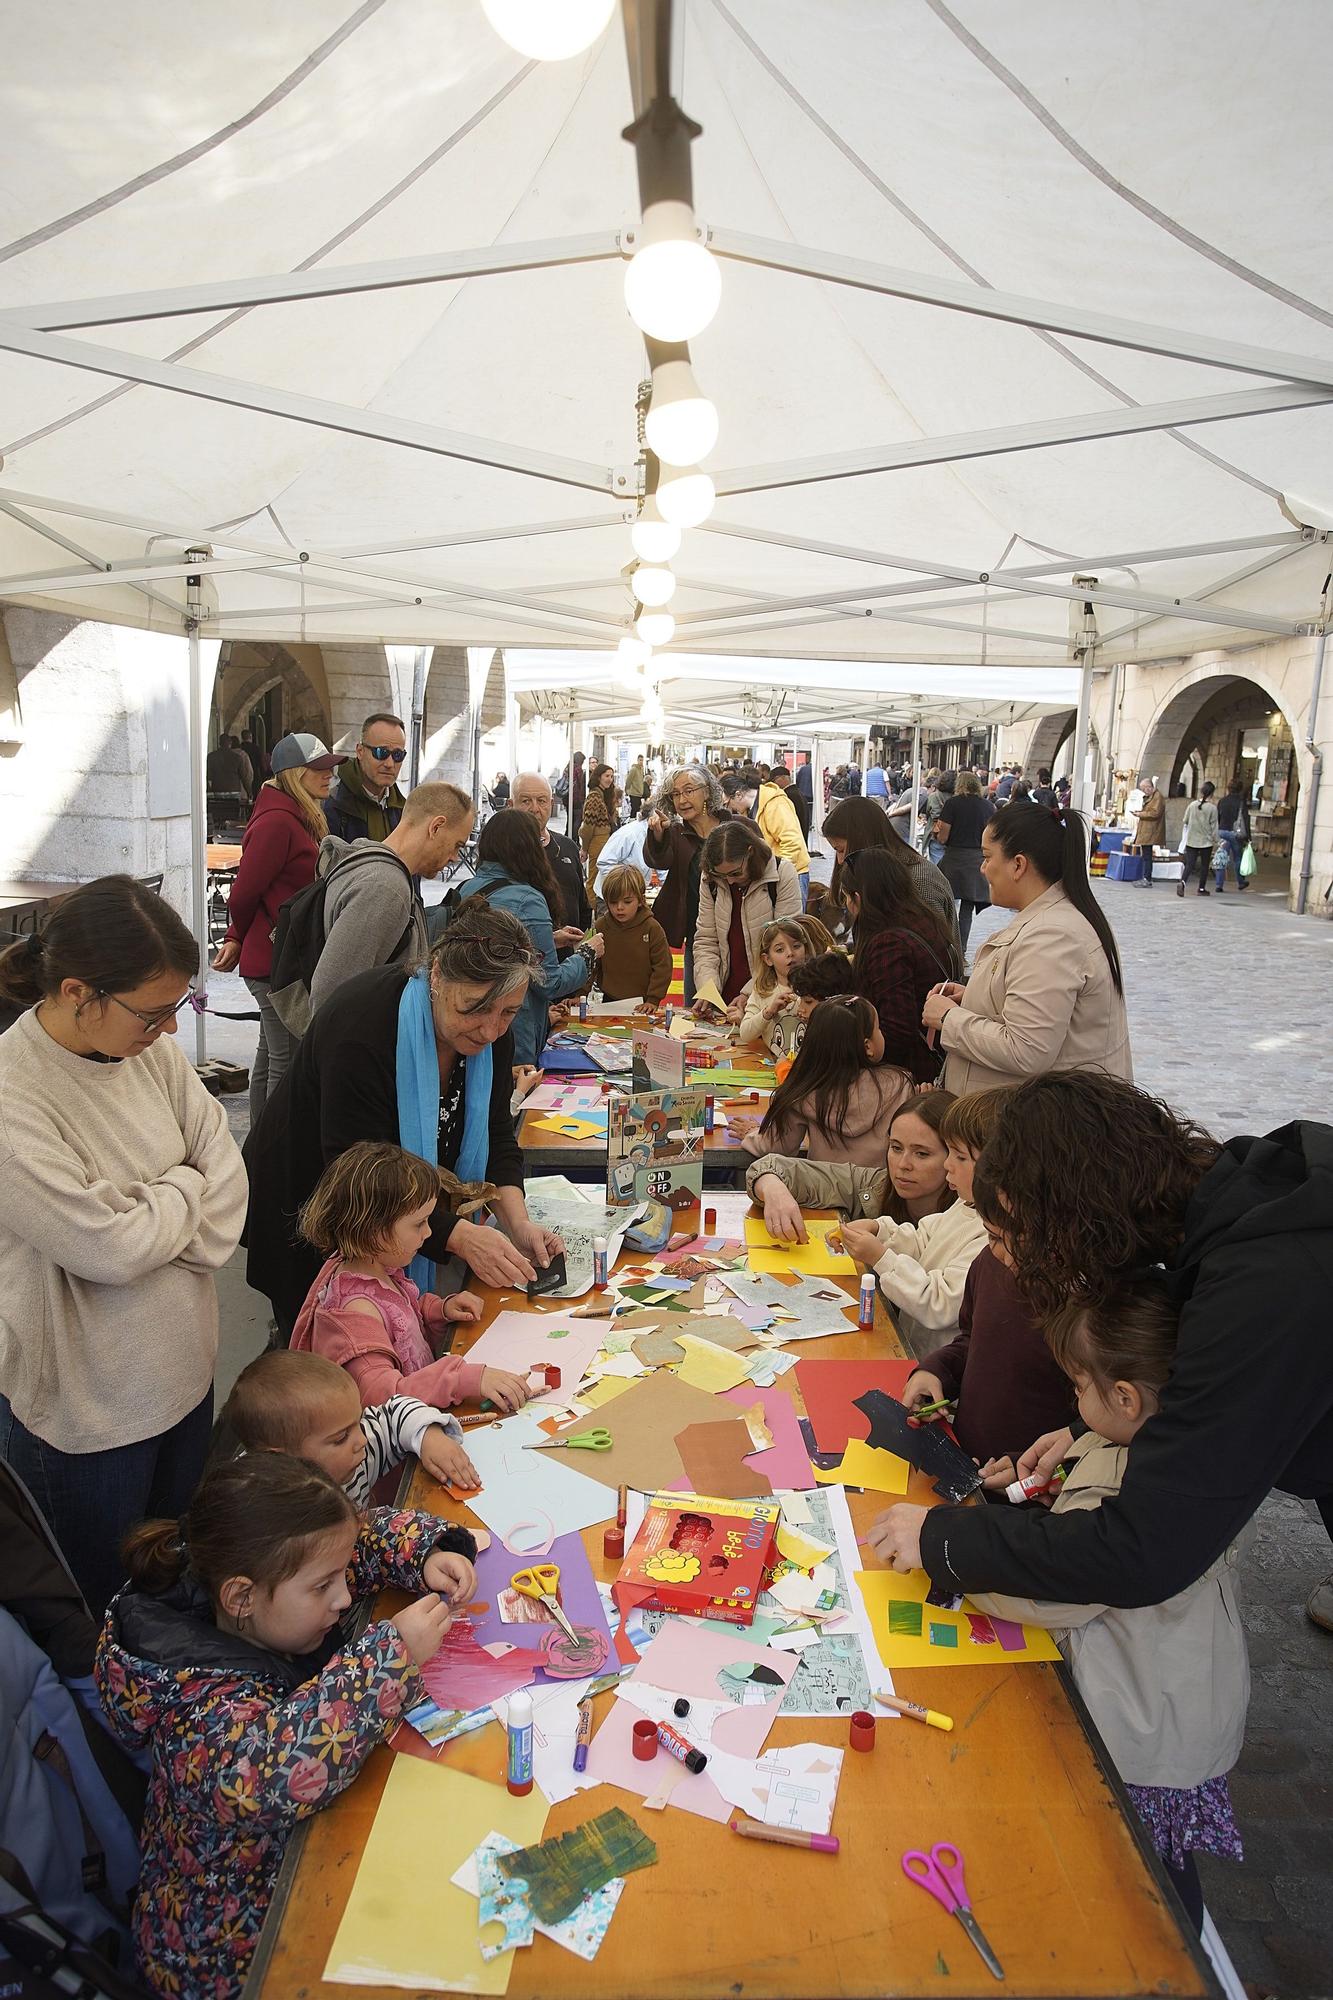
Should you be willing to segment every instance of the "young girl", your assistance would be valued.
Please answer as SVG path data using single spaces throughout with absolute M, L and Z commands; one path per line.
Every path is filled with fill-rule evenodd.
M 793 1156 L 804 1152 L 814 1161 L 841 1161 L 864 1167 L 878 1167 L 883 1160 L 889 1124 L 895 1111 L 911 1094 L 911 1080 L 903 1071 L 879 1065 L 883 1048 L 873 1007 L 855 995 L 820 1005 L 807 1027 L 802 1044 L 785 1081 L 779 1084 L 756 1131 L 742 1131 L 742 1144 L 749 1153 Z M 737 1119 L 733 1131 L 745 1123 Z
M 789 981 L 794 970 L 817 954 L 833 949 L 833 940 L 820 921 L 804 916 L 777 920 L 765 925 L 760 938 L 760 968 L 744 993 L 728 1010 L 728 1016 L 738 1021 L 738 1039 L 742 1042 L 761 1040 L 780 1050 L 787 1048 L 791 1023 L 783 1018 L 797 1015 L 797 1003 Z
M 441 1191 L 464 1198 L 477 1192 L 398 1146 L 362 1141 L 331 1162 L 301 1212 L 298 1223 L 305 1239 L 328 1254 L 301 1310 L 290 1343 L 292 1350 L 319 1352 L 348 1370 L 367 1409 L 402 1393 L 443 1408 L 472 1396 L 488 1397 L 506 1412 L 520 1408 L 528 1396 L 523 1378 L 446 1354 L 435 1360 L 427 1335 L 441 1333 L 446 1323 L 477 1320 L 483 1303 L 466 1290 L 444 1298 L 420 1291 L 405 1273 L 430 1232 L 431 1218 Z
M 665 931 L 648 911 L 645 879 L 639 867 L 627 863 L 609 869 L 602 884 L 607 913 L 596 923 L 592 949 L 600 964 L 598 979 L 606 1000 L 640 998 L 655 1008 L 665 999 L 672 978 L 672 957 Z
M 747 1191 L 762 1204 L 769 1232 L 787 1242 L 806 1240 L 800 1206 L 837 1206 L 850 1217 L 840 1230 L 844 1247 L 858 1263 L 874 1269 L 886 1298 L 894 1308 L 899 1331 L 915 1353 L 935 1344 L 933 1336 L 956 1327 L 969 1268 L 988 1240 L 985 1228 L 969 1202 L 957 1200 L 949 1178 L 949 1154 L 939 1133 L 945 1115 L 955 1100 L 949 1092 L 934 1090 L 907 1097 L 890 1119 L 885 1167 L 811 1163 L 767 1154 L 747 1173 Z M 807 1032 L 807 1040 L 822 1017 L 837 1004 L 831 1001 L 820 1005 Z
M 1239 1542 L 1227 1549 L 1197 1580 L 1162 1605 L 1128 1608 L 1052 1603 L 972 1591 L 970 1601 L 983 1613 L 1053 1629 L 1085 1702 L 1196 1928 L 1202 1924 L 1203 1898 L 1192 1851 L 1243 1858 L 1226 1777 L 1242 1747 L 1249 1692 L 1249 1659 L 1235 1586 Z M 1074 1385 L 1087 1432 L 1075 1441 L 1064 1462 L 1068 1474 L 1053 1502 L 1053 1511 L 1091 1510 L 1118 1493 L 1135 1436 L 1158 1408 L 1176 1353 L 1177 1313 L 1161 1280 L 1144 1276 L 1096 1307 L 1067 1307 L 1046 1329 L 1051 1351 Z
M 417 1669 L 435 1654 L 458 1606 L 475 1591 L 473 1537 L 428 1514 L 382 1509 L 362 1520 L 346 1494 L 323 1471 L 284 1455 L 262 1452 L 216 1466 L 206 1474 L 182 1520 L 151 1520 L 132 1533 L 124 1551 L 130 1579 L 109 1607 L 94 1669 L 100 1698 L 116 1736 L 152 1757 L 134 1928 L 141 1971 L 155 1993 L 229 2000 L 241 1990 L 292 1829 L 343 1790 L 422 1692 Z M 407 1590 L 417 1600 L 350 1640 L 339 1625 L 346 1611 L 388 1585 Z

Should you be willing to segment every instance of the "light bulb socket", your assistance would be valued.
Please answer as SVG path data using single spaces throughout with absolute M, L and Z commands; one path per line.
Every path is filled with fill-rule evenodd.
M 691 145 L 704 129 L 686 114 L 672 95 L 658 96 L 637 119 L 622 131 L 622 138 L 634 147 L 641 207 L 645 213 L 654 203 L 675 202 L 693 208 Z

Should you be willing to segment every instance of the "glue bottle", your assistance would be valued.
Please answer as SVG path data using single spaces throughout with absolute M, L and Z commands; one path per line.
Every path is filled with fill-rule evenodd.
M 713 1094 L 709 1093 L 704 1096 L 703 1119 L 703 1128 L 706 1135 L 710 1135 L 714 1132 L 715 1120 L 715 1099 Z
M 858 1303 L 858 1325 L 862 1330 L 873 1327 L 874 1322 L 877 1281 L 873 1273 L 868 1271 L 863 1273 L 860 1281 Z
M 515 1796 L 527 1796 L 533 1788 L 533 1704 L 529 1690 L 521 1689 L 509 1694 L 506 1707 L 507 1741 L 507 1761 L 506 1782 L 508 1791 Z
M 593 1255 L 593 1291 L 603 1292 L 607 1289 L 608 1279 L 608 1239 L 603 1236 L 594 1236 L 592 1245 Z
M 586 992 L 580 994 L 578 1000 L 578 1017 L 581 1024 L 586 1023 L 588 1016 L 588 1004 Z

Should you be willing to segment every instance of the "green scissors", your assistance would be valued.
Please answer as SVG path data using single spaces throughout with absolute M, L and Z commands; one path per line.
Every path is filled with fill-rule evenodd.
M 583 1433 L 553 1440 L 547 1444 L 529 1444 L 521 1448 L 542 1450 L 553 1449 L 579 1449 L 601 1452 L 611 1449 L 613 1441 L 611 1433 L 603 1427 L 596 1427 Z

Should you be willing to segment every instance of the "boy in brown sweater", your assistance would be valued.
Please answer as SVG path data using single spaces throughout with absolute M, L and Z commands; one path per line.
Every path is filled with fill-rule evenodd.
M 599 962 L 598 980 L 606 1000 L 640 998 L 655 1007 L 665 999 L 672 979 L 672 954 L 664 929 L 648 912 L 644 873 L 631 863 L 609 869 L 602 888 L 607 911 L 594 927 L 593 950 Z

